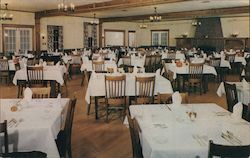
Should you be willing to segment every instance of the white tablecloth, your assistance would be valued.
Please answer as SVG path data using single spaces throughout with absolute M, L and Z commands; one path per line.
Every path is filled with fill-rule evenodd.
M 142 130 L 141 136 L 141 141 L 144 158 L 195 158 L 197 155 L 201 158 L 206 158 L 208 155 L 208 148 L 209 140 L 213 140 L 215 143 L 229 145 L 231 144 L 220 136 L 222 132 L 230 131 L 240 140 L 242 145 L 250 145 L 250 123 L 243 120 L 235 121 L 230 115 L 218 116 L 216 112 L 227 112 L 226 110 L 215 104 L 190 104 L 175 106 L 177 105 L 169 105 L 172 111 L 168 110 L 167 106 L 158 104 L 159 105 L 133 105 L 129 107 L 132 117 L 136 118 Z M 191 109 L 197 113 L 197 117 L 193 122 L 189 119 L 186 112 L 191 111 Z M 196 140 L 197 136 L 204 142 L 201 144 Z
M 104 76 L 107 74 L 101 73 L 96 73 L 96 75 L 94 78 L 92 74 L 87 88 L 85 99 L 88 105 L 90 102 L 90 97 L 93 96 L 105 96 L 105 80 Z M 157 93 L 173 93 L 172 85 L 171 85 L 170 81 L 165 78 L 162 76 L 156 75 L 155 86 L 155 95 L 157 95 Z M 148 73 L 140 74 L 126 73 L 126 96 L 135 96 L 135 76 L 152 76 L 156 74 L 154 73 Z
M 230 84 L 236 84 L 237 95 L 240 102 L 244 103 L 244 104 L 248 105 L 249 102 L 250 104 L 250 83 L 248 87 L 244 87 L 243 89 L 242 82 L 227 82 Z M 222 81 L 217 90 L 217 95 L 221 97 L 221 96 L 225 94 L 225 89 L 224 84 Z
M 189 66 L 185 65 L 181 67 L 177 67 L 176 64 L 168 63 L 164 63 L 167 64 L 168 70 L 172 71 L 174 74 L 173 78 L 176 79 L 178 73 L 179 74 L 188 74 L 189 72 Z M 208 65 L 204 65 L 203 70 L 203 74 L 210 74 L 217 75 L 217 73 L 214 67 Z
M 9 147 L 10 151 L 34 151 L 32 150 L 41 151 L 47 153 L 47 158 L 59 158 L 59 153 L 55 141 L 60 130 L 63 125 L 62 125 L 66 116 L 64 112 L 66 107 L 69 103 L 69 99 L 33 99 L 30 103 L 25 103 L 20 111 L 12 112 L 10 110 L 11 106 L 15 105 L 18 101 L 18 99 L 0 99 L 1 104 L 0 113 L 1 111 L 2 120 L 6 120 L 9 122 L 12 118 L 19 122 L 13 126 L 8 127 L 9 143 Z
M 56 67 L 58 66 L 46 66 L 45 65 L 43 74 L 44 80 L 54 80 L 58 82 L 59 84 L 63 85 L 64 83 L 64 81 L 63 76 L 66 71 L 66 67 L 61 65 L 62 66 Z M 27 80 L 27 73 L 26 68 L 22 68 L 24 69 L 19 69 L 21 70 L 16 71 L 15 75 L 13 79 L 13 82 L 16 86 L 17 84 L 17 80 Z
M 83 62 L 83 64 L 81 66 L 81 71 L 87 70 L 88 71 L 92 71 L 93 69 L 92 65 L 92 61 L 87 61 L 89 62 Z M 115 61 L 111 61 L 105 60 L 104 67 L 106 71 L 107 69 L 108 68 L 117 68 L 116 62 Z

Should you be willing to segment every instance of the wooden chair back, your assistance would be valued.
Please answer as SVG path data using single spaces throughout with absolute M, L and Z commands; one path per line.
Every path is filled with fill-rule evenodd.
M 176 59 L 176 52 L 168 52 L 167 57 L 167 59 L 174 60 Z
M 81 65 L 82 60 L 81 62 L 81 56 L 79 55 L 72 55 L 74 54 L 71 55 L 72 59 L 71 63 L 76 65 L 80 65 L 79 64 Z
M 122 56 L 123 65 L 130 66 L 131 64 L 131 56 Z
M 209 62 L 209 65 L 215 67 L 220 67 L 221 59 L 222 58 L 211 58 Z
M 4 135 L 4 152 L 7 153 L 9 152 L 8 141 L 8 137 L 7 124 L 7 120 L 4 120 L 4 122 L 0 123 L 0 134 L 3 133 Z
M 135 98 L 136 104 L 150 104 L 154 102 L 154 97 L 155 81 L 155 76 L 149 77 L 137 77 L 136 75 L 135 82 Z
M 138 124 L 138 123 L 134 117 L 133 120 L 129 114 L 127 114 L 127 116 L 129 124 L 130 133 L 132 145 L 133 153 L 133 158 L 143 158 L 142 149 L 140 140 L 139 133 L 141 133 L 141 130 L 139 125 Z
M 44 83 L 43 76 L 43 68 L 42 66 L 36 67 L 27 66 L 27 73 L 28 83 L 30 87 L 42 87 Z
M 215 156 L 223 158 L 227 157 L 228 158 L 248 158 L 250 154 L 250 145 L 238 146 L 230 146 L 218 144 L 214 144 L 212 140 L 210 140 L 209 143 L 209 147 L 208 158 L 213 158 L 213 156 Z
M 234 84 L 229 84 L 225 82 L 224 81 L 224 85 L 226 94 L 227 106 L 227 110 L 231 112 L 233 112 L 233 106 L 238 103 L 238 98 L 237 94 L 236 85 Z
M 167 104 L 171 104 L 172 102 L 172 93 L 158 93 L 157 100 L 158 104 L 163 104 L 161 103 Z M 188 93 L 180 93 L 182 100 L 182 104 L 188 104 L 189 102 L 188 97 Z
M 226 58 L 225 59 L 231 63 L 233 63 L 235 59 L 235 55 L 237 54 L 227 54 L 226 52 L 225 56 L 226 54 Z
M 204 63 L 190 63 L 189 66 L 189 73 L 188 75 L 189 79 L 202 79 L 203 71 L 203 67 Z
M 41 87 L 37 88 L 31 88 L 32 92 L 32 98 L 50 98 L 51 87 Z
M 62 132 L 61 130 L 59 134 L 58 134 L 56 142 L 59 150 L 60 156 L 61 157 L 67 157 L 66 154 L 68 154 L 68 157 L 71 158 L 72 158 L 71 143 L 72 128 L 74 116 L 74 113 L 77 99 L 72 99 L 69 104 L 68 107 L 66 117 L 64 129 Z
M 105 92 L 106 104 L 109 105 L 117 105 L 115 106 L 123 105 L 123 107 L 126 103 L 126 96 L 125 98 L 126 90 L 126 77 L 125 75 L 119 76 L 107 76 L 106 74 L 105 79 Z
M 101 72 L 105 71 L 105 64 L 104 60 L 99 61 L 97 60 L 93 60 L 92 62 L 92 66 L 93 70 L 97 72 Z
M 0 59 L 0 71 L 8 71 L 9 69 L 8 59 Z
M 250 122 L 250 103 L 247 105 L 243 104 L 242 118 L 249 122 Z

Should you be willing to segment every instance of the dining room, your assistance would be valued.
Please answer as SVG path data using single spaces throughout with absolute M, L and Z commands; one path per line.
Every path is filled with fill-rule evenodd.
M 250 4 L 249 0 L 116 0 L 52 0 L 48 1 L 38 0 L 34 1 L 26 0 L 0 0 L 0 157 L 27 158 L 132 158 L 210 158 L 215 157 L 250 158 Z

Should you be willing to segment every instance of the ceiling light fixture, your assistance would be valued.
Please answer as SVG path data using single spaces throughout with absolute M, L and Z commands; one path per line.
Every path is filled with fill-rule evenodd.
M 75 6 L 72 2 L 68 4 L 69 3 L 64 2 L 67 0 L 62 0 L 62 2 L 58 4 L 58 11 L 69 12 L 74 12 L 75 10 Z
M 0 1 L 0 21 L 13 20 L 13 14 L 9 13 L 8 8 L 8 3 L 3 4 L 6 6 L 2 8 L 2 5 L 1 0 Z
M 160 22 L 162 19 L 162 17 L 158 14 L 157 9 L 157 7 L 154 7 L 154 15 L 149 17 L 150 21 L 153 22 Z
M 93 20 L 90 21 L 90 24 L 93 25 L 98 25 L 99 24 L 99 20 L 96 18 L 96 14 L 94 12 Z
M 142 23 L 142 24 L 139 25 L 140 29 L 146 29 L 147 27 L 148 26 L 144 23 L 144 19 Z

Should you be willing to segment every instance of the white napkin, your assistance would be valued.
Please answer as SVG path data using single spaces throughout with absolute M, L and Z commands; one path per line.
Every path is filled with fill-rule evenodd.
M 181 105 L 182 99 L 182 98 L 179 92 L 177 91 L 173 93 L 172 96 L 172 100 L 174 105 Z
M 156 71 L 156 76 L 161 76 L 160 71 L 162 70 L 159 69 L 157 70 Z
M 8 58 L 4 56 L 3 59 L 6 60 Z
M 134 66 L 133 71 L 134 75 L 135 74 L 139 71 L 138 70 L 137 66 Z
M 65 55 L 66 58 L 68 56 L 66 52 Z
M 244 89 L 249 89 L 249 85 L 250 87 L 249 83 L 245 80 L 245 77 L 242 81 L 243 90 Z
M 24 96 L 23 100 L 28 101 L 26 102 L 30 102 L 32 99 L 32 90 L 28 87 L 24 90 L 23 94 L 24 92 Z
M 45 67 L 46 65 L 47 67 L 47 64 L 45 60 L 42 65 Z
M 236 120 L 240 120 L 242 118 L 242 114 L 243 106 L 241 102 L 238 102 L 238 103 L 234 105 L 233 109 L 232 118 Z

